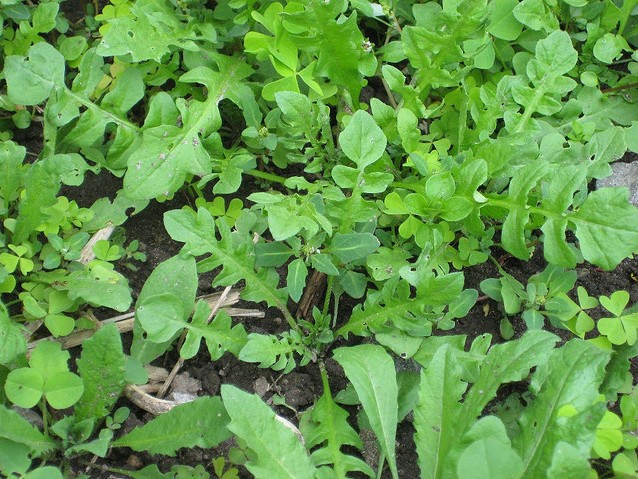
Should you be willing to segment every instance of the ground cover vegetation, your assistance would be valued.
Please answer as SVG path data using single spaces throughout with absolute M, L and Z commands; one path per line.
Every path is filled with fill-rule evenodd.
M 63 2 L 0 0 L 2 65 L 0 89 L 0 472 L 7 478 L 81 477 L 72 461 L 103 458 L 119 447 L 171 456 L 183 448 L 212 448 L 232 437 L 235 447 L 209 464 L 116 471 L 134 478 L 294 478 L 399 477 L 396 450 L 397 425 L 411 421 L 420 478 L 638 478 L 638 395 L 629 366 L 638 353 L 638 311 L 624 290 L 598 296 L 577 285 L 577 265 L 610 270 L 638 251 L 638 213 L 624 188 L 592 188 L 628 150 L 638 153 L 638 0 L 385 0 L 227 0 L 113 0 L 107 5 L 81 4 L 86 14 L 73 17 Z M 118 401 L 128 388 L 148 382 L 146 367 L 169 352 L 182 364 L 204 353 L 214 362 L 226 355 L 286 374 L 308 364 L 318 364 L 324 391 L 294 424 L 283 421 L 260 397 L 224 383 L 219 395 L 186 401 L 123 435 L 119 430 L 129 411 Z M 162 226 L 181 250 L 156 267 L 140 291 L 131 291 L 127 274 L 145 259 L 136 242 L 107 234 L 150 205 L 184 194 L 190 203 L 164 213 Z M 277 313 L 285 327 L 277 333 L 253 332 L 218 304 L 196 297 L 204 273 L 224 295 L 239 284 L 242 300 Z M 491 299 L 503 310 L 499 336 L 480 335 L 470 341 L 454 327 L 476 303 Z M 121 178 L 122 189 L 83 208 L 68 193 L 97 173 Z M 523 283 L 508 273 L 506 257 L 527 261 L 536 251 L 547 266 Z M 464 270 L 487 262 L 497 265 L 498 277 L 483 279 L 478 290 L 464 286 Z M 295 312 L 313 275 L 325 282 L 325 293 L 304 316 Z M 115 314 L 135 310 L 131 334 L 91 316 L 95 308 Z M 324 362 L 337 361 L 350 385 L 335 391 Z M 363 455 L 362 431 L 374 435 L 378 453 L 373 462 Z M 71 355 L 64 341 L 80 332 L 85 335 Z M 35 410 L 42 423 L 30 421 L 25 409 Z

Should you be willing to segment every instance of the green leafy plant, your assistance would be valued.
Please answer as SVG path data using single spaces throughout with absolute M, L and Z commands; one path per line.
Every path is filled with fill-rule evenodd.
M 561 299 L 566 298 L 565 294 L 573 289 L 576 281 L 576 273 L 572 271 L 566 271 L 553 266 L 549 266 L 542 272 L 531 276 L 526 287 L 510 275 L 501 270 L 502 277 L 498 279 L 492 278 L 483 280 L 480 286 L 482 291 L 490 297 L 502 304 L 504 312 L 508 315 L 514 315 L 520 313 L 528 329 L 541 329 L 544 323 L 546 305 L 554 298 L 561 295 Z M 506 317 L 503 321 L 509 321 Z M 594 307 L 587 304 L 588 307 Z
M 21 407 L 30 408 L 38 404 L 42 399 L 52 407 L 58 409 L 68 408 L 77 402 L 83 394 L 84 388 L 80 377 L 69 371 L 67 363 L 70 356 L 68 352 L 61 351 L 58 344 L 45 342 L 39 345 L 33 352 L 29 361 L 29 366 L 12 370 L 7 377 L 4 388 L 8 399 Z
M 404 418 L 413 416 L 420 477 L 589 477 L 594 470 L 635 476 L 635 381 L 627 379 L 630 359 L 636 356 L 637 318 L 628 290 L 607 291 L 594 297 L 577 284 L 576 266 L 611 270 L 638 251 L 638 213 L 622 188 L 589 189 L 628 151 L 637 152 L 638 19 L 635 0 L 441 0 L 225 1 L 113 0 L 99 11 L 87 2 L 86 15 L 73 24 L 65 19 L 66 3 L 2 0 L 0 45 L 3 51 L 0 99 L 0 466 L 7 477 L 61 477 L 69 474 L 69 460 L 89 453 L 104 458 L 113 446 L 174 456 L 183 446 L 211 448 L 233 435 L 241 451 L 229 467 L 223 456 L 206 465 L 175 465 L 169 472 L 154 465 L 129 474 L 133 477 L 237 477 L 242 466 L 256 477 L 348 477 L 353 474 L 399 477 L 395 432 Z M 115 405 L 129 386 L 146 381 L 141 366 L 177 357 L 175 370 L 202 353 L 213 362 L 230 353 L 239 361 L 288 374 L 301 366 L 320 371 L 324 391 L 295 426 L 284 421 L 261 399 L 228 384 L 221 385 L 221 397 L 198 398 L 121 435 L 120 427 L 128 413 Z M 144 213 L 148 203 L 173 201 L 162 217 L 169 239 L 181 245 L 180 253 L 151 263 L 142 291 L 130 291 L 128 276 L 146 251 L 137 239 L 125 240 L 128 216 Z M 479 335 L 466 351 L 464 336 L 453 333 L 479 300 L 477 290 L 466 287 L 465 271 L 495 259 L 500 277 L 484 279 L 479 288 L 503 310 L 501 345 Z M 283 319 L 257 331 L 197 297 L 198 287 L 241 288 L 240 297 Z M 76 194 L 88 173 L 121 178 L 121 189 L 86 206 Z M 91 319 L 93 306 L 127 313 L 135 296 L 129 357 L 116 326 Z M 332 354 L 351 386 L 333 395 L 325 362 Z M 515 278 L 508 259 L 528 260 L 547 262 L 525 281 Z M 42 432 L 8 408 L 40 406 Z M 578 337 L 557 348 L 546 327 L 565 328 Z M 73 357 L 57 343 L 84 330 L 85 337 Z M 513 318 L 520 314 L 528 332 L 514 340 Z M 356 424 L 339 401 L 360 406 Z M 418 366 L 419 371 L 395 371 L 406 363 Z M 112 238 L 91 236 L 118 227 Z M 56 339 L 42 339 L 41 323 Z M 527 392 L 508 395 L 505 384 Z M 373 436 L 375 455 L 363 442 Z M 618 400 L 619 410 L 604 405 Z

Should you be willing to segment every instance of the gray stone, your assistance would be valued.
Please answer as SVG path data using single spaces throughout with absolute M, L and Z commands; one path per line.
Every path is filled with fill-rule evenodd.
M 625 163 L 617 162 L 611 165 L 613 172 L 611 176 L 596 181 L 596 188 L 598 189 L 604 187 L 627 187 L 629 190 L 630 198 L 630 202 L 636 206 L 638 206 L 638 162 Z

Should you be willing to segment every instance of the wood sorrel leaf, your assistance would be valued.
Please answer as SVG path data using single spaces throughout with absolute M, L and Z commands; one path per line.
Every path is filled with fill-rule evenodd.
M 42 376 L 38 371 L 28 368 L 21 368 L 11 371 L 8 375 L 4 387 L 7 398 L 13 403 L 19 407 L 28 408 L 34 407 L 40 400 L 42 396 L 44 387 L 44 381 Z
M 76 403 L 82 395 L 84 390 L 84 384 L 80 377 L 69 371 L 65 371 L 57 374 L 47 380 L 44 385 L 44 392 L 47 402 L 52 407 L 56 409 L 65 409 L 70 407 Z

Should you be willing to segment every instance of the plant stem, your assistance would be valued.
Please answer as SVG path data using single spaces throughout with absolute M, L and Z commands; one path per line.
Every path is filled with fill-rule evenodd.
M 424 188 L 423 184 L 419 182 L 399 182 L 395 181 L 392 185 L 396 188 L 399 188 L 406 189 L 411 191 L 418 192 Z
M 135 472 L 129 470 L 98 464 L 80 460 L 78 462 L 93 469 L 98 469 L 105 472 L 110 472 L 127 476 L 127 477 L 131 477 L 131 472 Z
M 328 312 L 330 300 L 330 297 L 332 293 L 332 289 L 334 278 L 333 276 L 328 276 L 326 289 L 323 308 L 321 313 L 325 316 Z
M 288 178 L 278 175 L 261 171 L 256 169 L 252 169 L 244 171 L 244 173 L 257 178 L 262 179 L 281 184 L 283 185 Z
M 546 83 L 544 82 L 536 89 L 534 95 L 528 105 L 525 106 L 525 109 L 514 132 L 516 134 L 523 132 L 527 125 L 527 124 L 531 117 L 536 111 L 536 109 L 540 101 L 546 93 L 547 89 Z
M 46 400 L 44 396 L 45 395 L 43 395 L 40 401 L 40 407 L 42 415 L 43 423 L 43 430 L 44 434 L 48 437 L 49 436 L 48 419 L 48 413 L 46 405 Z
M 601 90 L 601 93 L 607 93 L 625 90 L 638 87 L 638 83 L 630 83 L 632 84 L 628 84 L 616 87 L 610 88 L 608 88 Z

